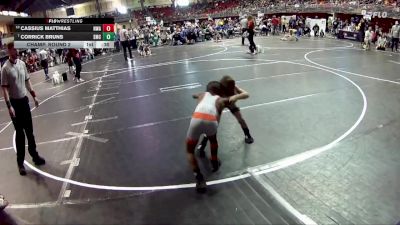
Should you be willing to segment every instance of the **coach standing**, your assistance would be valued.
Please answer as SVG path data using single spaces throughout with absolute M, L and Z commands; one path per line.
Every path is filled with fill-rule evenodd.
M 248 39 L 250 43 L 249 48 L 249 53 L 253 54 L 257 54 L 257 48 L 255 43 L 254 42 L 254 37 L 255 33 L 254 28 L 255 30 L 255 25 L 254 18 L 252 16 L 248 16 L 247 21 L 248 19 L 248 30 L 247 30 L 249 34 Z
M 29 75 L 25 63 L 17 58 L 17 51 L 14 47 L 14 43 L 10 43 L 7 47 L 8 49 L 9 59 L 3 66 L 1 72 L 1 84 L 3 91 L 5 101 L 14 126 L 16 131 L 16 139 L 15 139 L 17 154 L 17 161 L 20 175 L 26 175 L 26 171 L 23 164 L 25 157 L 25 133 L 28 140 L 28 150 L 35 164 L 39 166 L 45 164 L 45 160 L 41 158 L 36 150 L 36 145 L 33 133 L 32 117 L 30 111 L 29 100 L 27 96 L 27 91 L 29 91 L 35 103 L 35 106 L 38 107 L 39 103 L 31 84 Z

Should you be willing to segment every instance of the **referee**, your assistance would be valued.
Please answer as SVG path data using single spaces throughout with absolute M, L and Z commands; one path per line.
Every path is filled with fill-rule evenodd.
M 45 79 L 46 81 L 50 79 L 50 77 L 48 75 L 48 71 L 49 73 L 48 68 L 49 70 L 48 65 L 48 52 L 44 49 L 42 49 L 39 53 L 40 62 L 41 66 L 44 70 L 45 75 Z
M 126 50 L 128 47 L 130 59 L 134 58 L 132 56 L 131 47 L 129 43 L 129 34 L 127 30 L 125 25 L 123 25 L 123 29 L 120 32 L 120 39 L 123 49 L 123 50 L 125 61 L 127 61 L 127 52 Z
M 243 14 L 242 20 L 241 18 L 240 23 L 242 31 L 242 45 L 246 44 L 245 43 L 245 38 L 247 37 L 244 37 L 244 35 L 248 30 L 248 21 L 245 14 L 244 16 Z
M 29 75 L 25 63 L 17 58 L 17 51 L 14 47 L 14 43 L 10 43 L 7 45 L 9 58 L 3 66 L 1 70 L 1 84 L 3 91 L 5 101 L 14 126 L 16 131 L 16 138 L 17 162 L 20 175 L 23 176 L 27 174 L 23 164 L 25 157 L 25 135 L 27 136 L 28 142 L 28 150 L 32 158 L 35 165 L 45 165 L 45 160 L 41 157 L 40 157 L 36 149 L 35 139 L 33 133 L 32 117 L 29 104 L 29 100 L 27 96 L 27 91 L 29 91 L 34 101 L 36 107 L 38 107 L 39 103 L 31 84 Z

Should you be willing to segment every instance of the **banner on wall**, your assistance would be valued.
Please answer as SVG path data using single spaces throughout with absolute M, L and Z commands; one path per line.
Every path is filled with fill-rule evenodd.
M 361 15 L 365 16 L 364 17 L 364 18 L 368 18 L 370 19 L 375 17 L 382 18 L 387 18 L 388 14 L 387 12 L 383 11 L 384 12 L 378 11 L 373 11 L 361 10 Z
M 321 32 L 322 29 L 325 33 L 326 29 L 326 19 L 315 19 L 307 18 L 306 21 L 306 26 L 307 26 L 312 30 L 316 23 L 319 27 Z M 314 32 L 311 32 L 311 36 L 314 36 Z

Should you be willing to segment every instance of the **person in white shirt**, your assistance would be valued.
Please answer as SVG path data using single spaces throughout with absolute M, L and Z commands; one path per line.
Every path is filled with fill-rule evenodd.
M 395 51 L 397 52 L 398 50 L 398 46 L 400 34 L 400 26 L 398 20 L 397 22 L 396 20 L 395 25 L 393 25 L 391 30 L 392 40 L 392 52 Z
M 24 166 L 25 154 L 25 136 L 28 141 L 28 150 L 34 162 L 37 166 L 44 165 L 46 161 L 37 153 L 35 138 L 33 132 L 33 128 L 31 111 L 27 95 L 28 91 L 31 95 L 35 105 L 37 108 L 39 106 L 39 102 L 33 89 L 25 63 L 19 59 L 17 51 L 14 47 L 14 43 L 9 43 L 7 47 L 8 49 L 9 58 L 3 66 L 0 73 L 1 75 L 1 84 L 3 91 L 4 100 L 6 104 L 13 124 L 15 129 L 15 143 L 17 155 L 17 163 L 20 175 L 24 176 L 27 174 Z
M 39 53 L 40 62 L 41 66 L 44 70 L 45 75 L 45 79 L 48 80 L 50 79 L 48 75 L 48 52 L 44 49 L 42 49 Z
M 123 25 L 123 29 L 121 29 L 119 34 L 120 38 L 120 41 L 122 45 L 124 54 L 125 62 L 127 59 L 127 54 L 126 50 L 128 47 L 130 57 L 131 59 L 133 58 L 132 55 L 131 48 L 129 44 L 129 34 L 127 30 L 125 25 Z
M 94 52 L 93 48 L 87 48 L 86 50 L 88 54 L 88 56 L 90 59 L 94 59 Z
M 287 22 L 285 17 L 282 17 L 281 21 L 282 27 L 282 33 L 286 33 L 287 27 L 288 27 L 287 24 L 289 22 Z
M 267 26 L 263 23 L 261 23 L 260 26 L 261 33 L 262 35 L 266 35 L 266 37 L 268 32 L 267 31 Z
M 370 45 L 372 40 L 373 33 L 372 32 L 372 27 L 369 27 L 367 31 L 365 31 L 365 36 L 364 40 L 365 46 L 365 50 L 369 50 L 370 49 Z

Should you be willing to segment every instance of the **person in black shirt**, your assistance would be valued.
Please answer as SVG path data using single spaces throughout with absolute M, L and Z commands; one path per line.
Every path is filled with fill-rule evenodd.
M 318 24 L 316 24 L 313 26 L 314 36 L 314 37 L 318 37 L 319 31 L 320 28 L 319 28 Z
M 365 37 L 365 34 L 366 24 L 364 19 L 361 19 L 359 26 L 359 41 L 361 42 L 361 46 L 363 45 Z
M 334 22 L 333 23 L 333 34 L 336 35 L 338 34 L 339 22 L 337 18 L 336 18 Z

